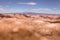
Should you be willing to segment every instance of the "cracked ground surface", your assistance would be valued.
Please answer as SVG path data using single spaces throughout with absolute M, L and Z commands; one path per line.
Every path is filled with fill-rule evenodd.
M 20 14 L 0 14 L 0 40 L 60 40 L 60 16 L 54 15 L 34 15 Z

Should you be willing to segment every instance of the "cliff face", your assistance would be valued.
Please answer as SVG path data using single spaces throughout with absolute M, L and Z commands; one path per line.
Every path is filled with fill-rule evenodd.
M 0 40 L 60 40 L 60 16 L 54 15 L 34 15 L 20 14 L 0 14 Z

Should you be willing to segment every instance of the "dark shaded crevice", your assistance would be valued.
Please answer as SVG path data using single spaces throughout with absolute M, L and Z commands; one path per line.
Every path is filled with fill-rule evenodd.
M 51 22 L 53 21 L 47 21 L 50 23 L 60 23 L 60 21 L 55 21 Z
M 3 18 L 12 18 L 12 17 L 8 15 L 0 14 L 0 17 Z

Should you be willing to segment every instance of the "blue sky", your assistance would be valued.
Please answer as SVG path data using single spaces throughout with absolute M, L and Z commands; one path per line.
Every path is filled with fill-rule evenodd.
M 22 12 L 32 12 L 43 13 L 47 13 L 56 14 L 60 14 L 60 0 L 0 0 L 0 13 L 14 13 L 19 12 L 17 13 Z

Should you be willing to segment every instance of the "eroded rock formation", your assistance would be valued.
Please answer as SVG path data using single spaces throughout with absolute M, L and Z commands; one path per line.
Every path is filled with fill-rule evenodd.
M 0 14 L 0 40 L 60 40 L 60 16 L 54 15 L 34 15 L 20 14 Z

